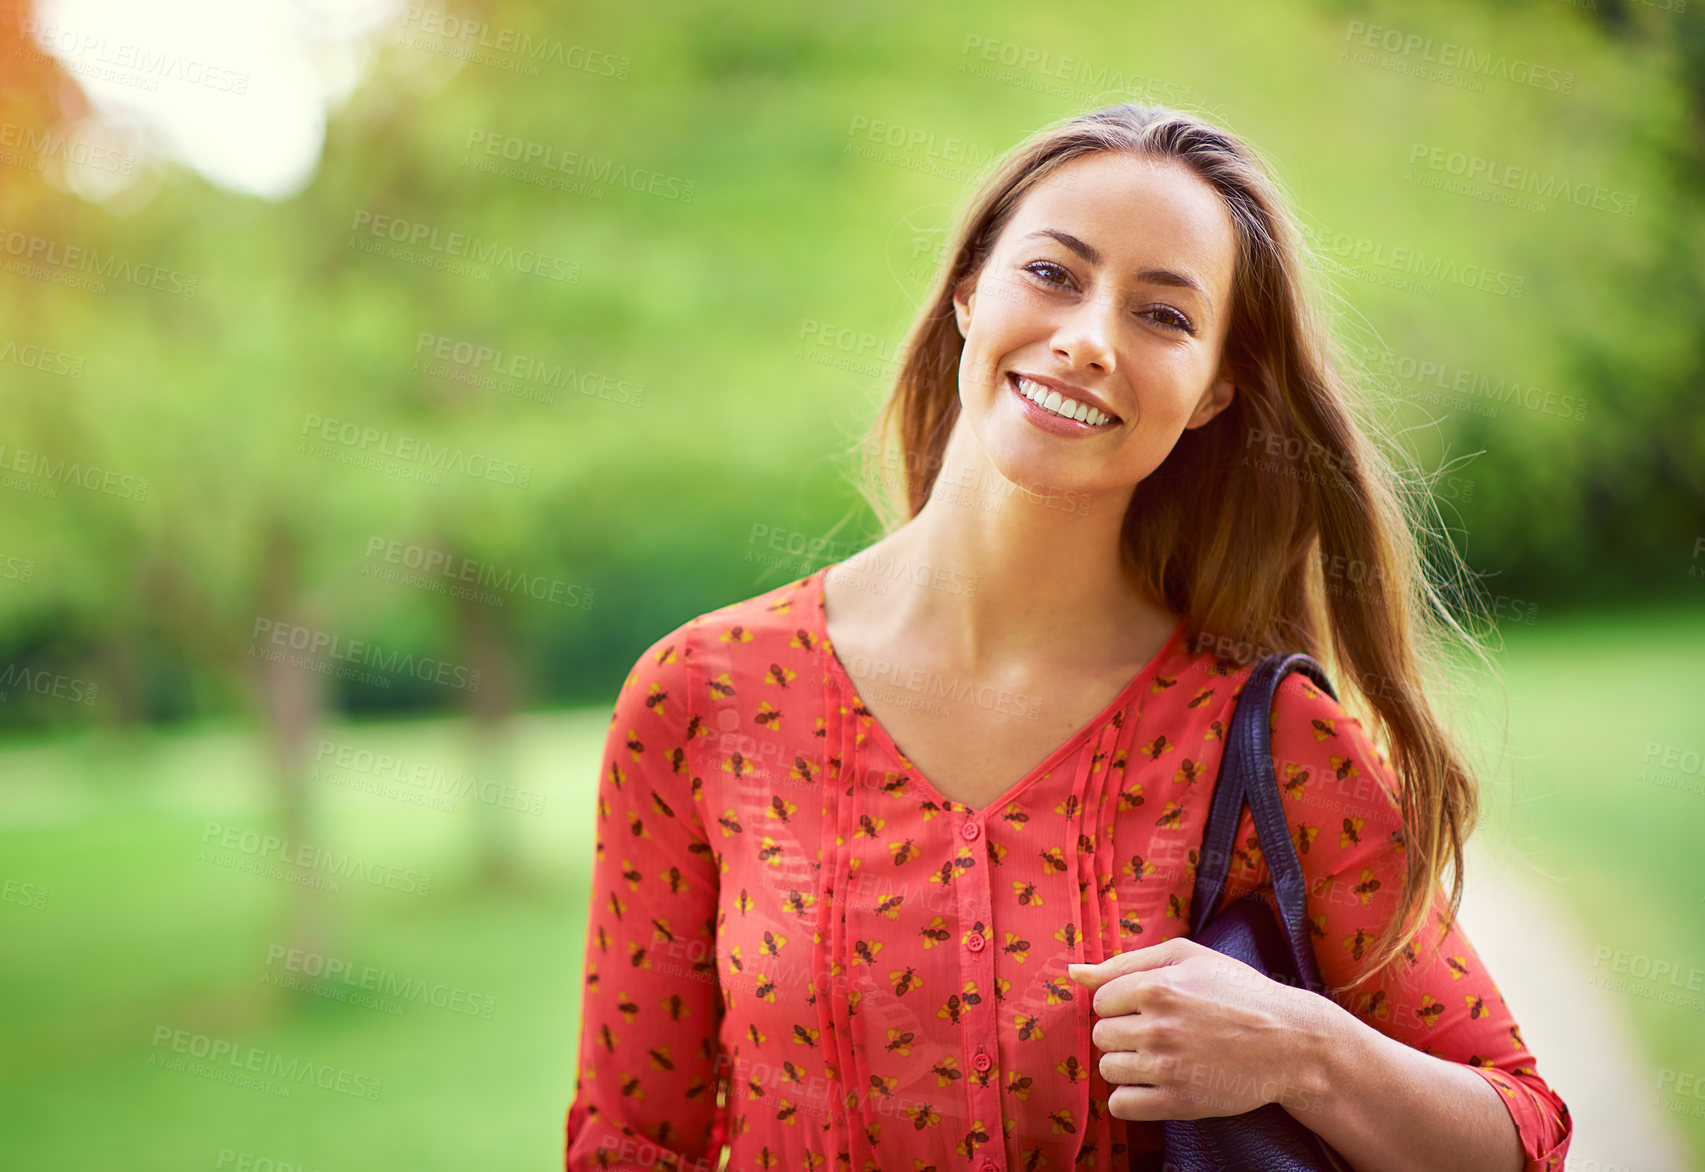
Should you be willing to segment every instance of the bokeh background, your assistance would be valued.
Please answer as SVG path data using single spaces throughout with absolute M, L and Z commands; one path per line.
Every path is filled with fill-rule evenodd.
M 1454 599 L 1501 669 L 1487 689 L 1485 871 L 1476 936 L 1548 1074 L 1581 1120 L 1571 1169 L 1705 1167 L 1705 213 L 1705 22 L 1694 0 L 1139 5 L 586 3 L 2 0 L 0 10 L 0 1133 L 10 1168 L 519 1170 L 558 1164 L 574 1072 L 597 755 L 615 691 L 641 649 L 675 624 L 845 558 L 878 533 L 854 485 L 860 448 L 957 205 L 996 156 L 1044 122 L 1120 99 L 1182 106 L 1222 121 L 1269 157 L 1308 225 L 1336 323 L 1366 362 L 1376 416 L 1431 480 L 1447 536 L 1481 578 Z

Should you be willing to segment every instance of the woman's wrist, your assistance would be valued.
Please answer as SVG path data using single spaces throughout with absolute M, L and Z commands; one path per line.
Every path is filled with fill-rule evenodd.
M 1330 998 L 1288 987 L 1297 999 L 1292 1005 L 1294 1042 L 1280 1077 L 1286 1090 L 1278 1102 L 1296 1119 L 1317 1133 L 1356 1169 L 1375 1172 L 1445 1167 L 1516 1172 L 1527 1159 L 1507 1106 L 1485 1080 L 1464 1066 L 1410 1047 L 1370 1026 Z
M 1336 1092 L 1349 1071 L 1366 1068 L 1359 1055 L 1370 1029 L 1330 998 L 1298 987 L 1286 986 L 1293 999 L 1291 1041 L 1286 1053 L 1287 1059 L 1281 1078 L 1282 1092 L 1277 1101 L 1304 1125 L 1330 1113 Z

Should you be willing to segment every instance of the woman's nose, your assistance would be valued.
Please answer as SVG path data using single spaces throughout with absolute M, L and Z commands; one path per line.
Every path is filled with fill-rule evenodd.
M 1073 365 L 1089 366 L 1103 373 L 1109 373 L 1115 368 L 1114 334 L 1117 316 L 1123 311 L 1115 299 L 1101 294 L 1081 302 L 1061 324 L 1054 338 L 1053 348 L 1056 355 Z

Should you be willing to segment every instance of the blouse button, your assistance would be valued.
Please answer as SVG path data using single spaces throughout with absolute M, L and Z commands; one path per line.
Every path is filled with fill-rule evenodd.
M 967 822 L 962 827 L 962 835 L 968 841 L 974 841 L 980 837 L 981 829 L 977 823 L 973 822 Z
M 992 1162 L 985 1162 L 981 1167 L 980 1172 L 998 1172 L 997 1166 Z
M 986 1071 L 990 1069 L 992 1065 L 992 1060 L 986 1052 L 979 1051 L 975 1056 L 973 1060 L 973 1065 L 976 1070 L 980 1071 Z
M 983 950 L 986 942 L 984 936 L 980 933 L 974 932 L 967 938 L 967 947 L 974 952 L 979 952 Z

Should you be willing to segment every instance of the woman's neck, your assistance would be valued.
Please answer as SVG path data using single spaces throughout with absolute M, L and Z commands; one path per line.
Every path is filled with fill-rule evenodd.
M 912 520 L 848 561 L 842 583 L 868 585 L 867 597 L 850 605 L 884 635 L 973 674 L 1022 664 L 1126 662 L 1171 632 L 1179 617 L 1143 590 L 1124 564 L 1120 536 L 1130 493 L 1029 492 L 1001 478 L 980 450 L 956 453 L 952 442 L 930 499 Z

